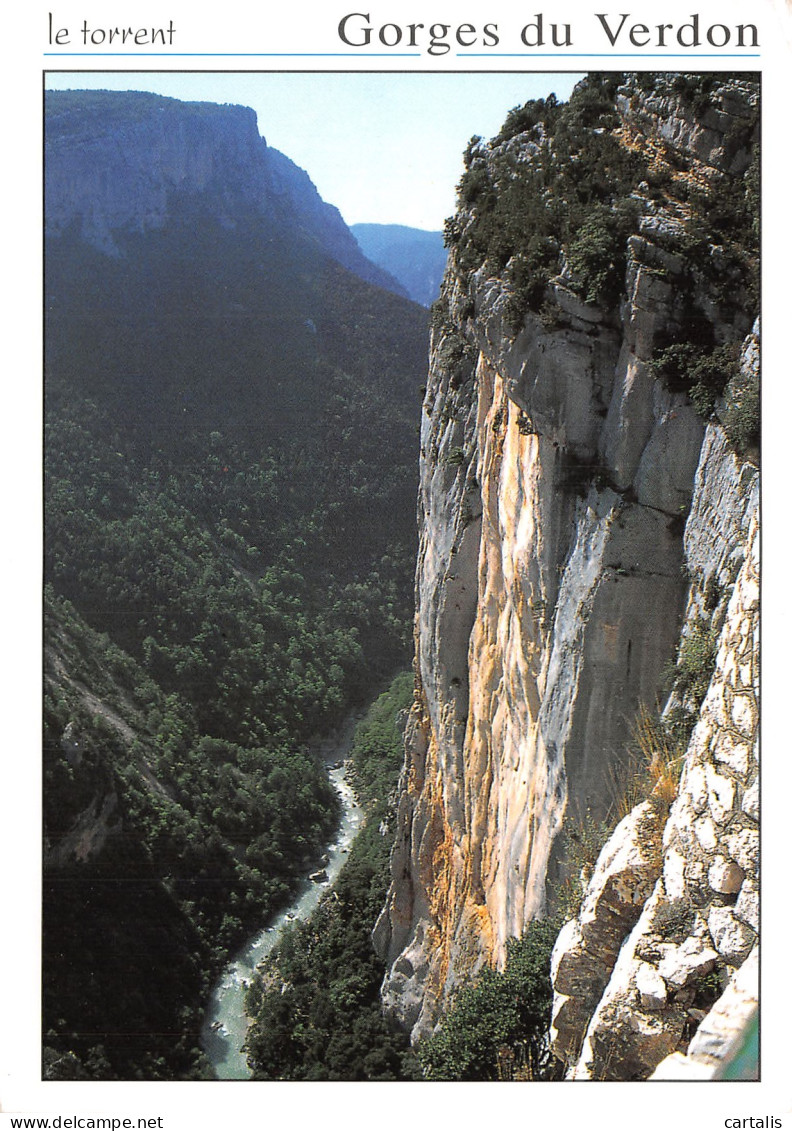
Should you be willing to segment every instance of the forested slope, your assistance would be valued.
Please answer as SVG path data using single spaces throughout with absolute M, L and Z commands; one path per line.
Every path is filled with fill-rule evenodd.
M 230 947 L 275 909 L 332 831 L 338 805 L 311 744 L 383 683 L 407 656 L 414 548 L 415 428 L 426 345 L 425 312 L 370 281 L 382 277 L 354 260 L 368 280 L 341 264 L 349 235 L 300 170 L 266 148 L 250 112 L 138 95 L 48 95 L 46 302 L 46 516 L 45 917 L 44 996 L 47 1075 L 168 1078 L 204 1073 L 196 1038 L 208 979 Z

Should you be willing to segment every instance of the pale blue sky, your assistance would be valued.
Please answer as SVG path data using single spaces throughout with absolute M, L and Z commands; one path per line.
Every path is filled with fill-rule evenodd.
M 145 90 L 183 99 L 247 105 L 257 110 L 259 130 L 269 142 L 307 171 L 323 198 L 339 208 L 348 225 L 360 222 L 399 223 L 426 229 L 441 229 L 445 218 L 454 211 L 455 187 L 462 170 L 462 151 L 473 133 L 488 138 L 497 133 L 510 108 L 551 92 L 566 100 L 580 74 L 534 73 L 383 73 L 109 72 L 82 72 L 48 72 L 46 80 L 48 88 Z

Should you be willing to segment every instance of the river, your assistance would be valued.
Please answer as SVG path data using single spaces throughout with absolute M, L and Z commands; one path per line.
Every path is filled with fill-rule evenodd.
M 244 1007 L 246 990 L 256 971 L 256 967 L 274 948 L 285 925 L 297 919 L 307 919 L 338 874 L 346 860 L 349 849 L 361 826 L 363 813 L 347 780 L 343 764 L 328 769 L 329 775 L 340 795 L 342 803 L 342 817 L 335 839 L 326 849 L 326 881 L 321 883 L 305 880 L 293 904 L 276 917 L 237 953 L 214 986 L 201 1032 L 201 1046 L 212 1064 L 218 1079 L 244 1080 L 251 1076 L 242 1048 L 247 1032 L 248 1020 Z M 340 738 L 320 751 L 327 762 L 337 762 L 344 757 L 349 747 L 356 718 L 344 727 Z

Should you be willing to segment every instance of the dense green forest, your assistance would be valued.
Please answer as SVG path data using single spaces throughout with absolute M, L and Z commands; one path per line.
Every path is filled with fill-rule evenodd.
M 44 995 L 45 1073 L 49 1078 L 197 1078 L 210 1072 L 197 1044 L 202 1010 L 212 978 L 232 948 L 283 904 L 334 832 L 339 804 L 314 746 L 375 692 L 409 659 L 419 403 L 427 348 L 426 311 L 357 277 L 332 260 L 295 222 L 273 226 L 273 216 L 239 211 L 231 225 L 222 217 L 217 186 L 203 194 L 172 196 L 169 222 L 158 231 L 115 230 L 117 254 L 98 249 L 73 225 L 46 241 L 45 506 L 46 510 Z M 83 143 L 107 93 L 86 107 L 74 98 L 66 105 L 75 145 Z M 159 106 L 132 99 L 128 113 L 144 116 Z

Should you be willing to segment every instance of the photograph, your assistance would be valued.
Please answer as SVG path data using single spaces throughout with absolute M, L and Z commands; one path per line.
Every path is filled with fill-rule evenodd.
M 547 1104 L 570 1083 L 759 1081 L 759 846 L 760 398 L 763 73 L 754 59 L 689 57 L 595 59 L 500 60 L 503 70 L 435 69 L 450 50 L 494 48 L 495 24 L 388 23 L 382 13 L 351 13 L 337 27 L 343 46 L 423 51 L 422 68 L 287 70 L 223 59 L 217 70 L 114 69 L 47 57 L 43 73 L 43 730 L 41 892 L 41 1082 L 231 1081 L 537 1083 Z M 690 22 L 709 50 L 751 47 L 750 24 L 716 23 Z M 521 45 L 565 47 L 563 24 L 525 14 Z M 643 47 L 642 32 L 609 15 L 600 30 Z

